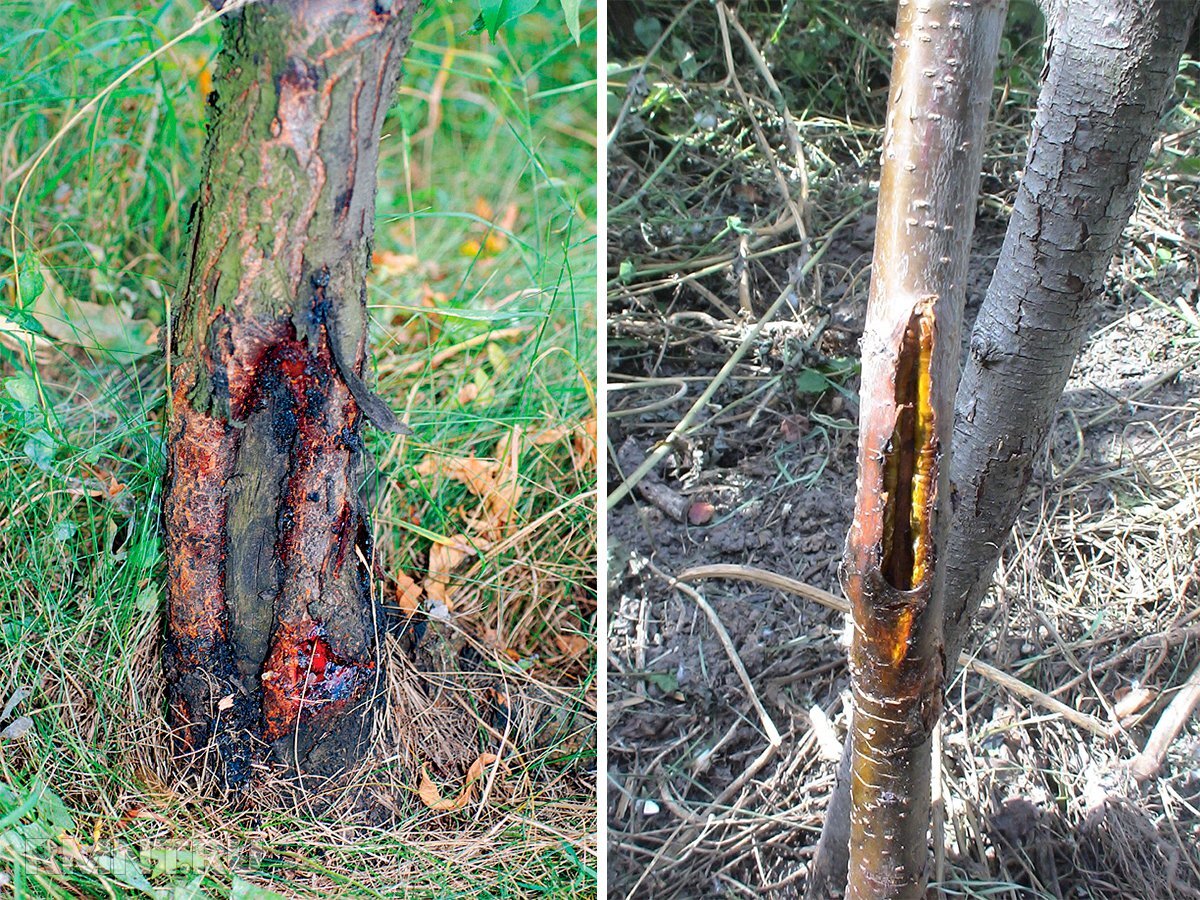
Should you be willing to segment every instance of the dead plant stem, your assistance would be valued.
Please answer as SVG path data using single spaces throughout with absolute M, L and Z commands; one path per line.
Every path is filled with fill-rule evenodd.
M 697 418 L 740 361 L 752 347 L 766 324 L 770 322 L 793 294 L 794 288 L 790 284 L 780 294 L 760 320 L 747 330 L 740 343 L 704 391 L 667 437 L 647 456 L 646 460 L 617 487 L 607 498 L 606 509 L 611 509 L 633 489 L 651 469 L 657 466 L 681 438 L 691 430 Z M 821 246 L 803 265 L 797 280 L 807 276 L 824 255 L 838 231 L 857 216 L 860 211 L 856 208 L 839 219 L 827 233 Z

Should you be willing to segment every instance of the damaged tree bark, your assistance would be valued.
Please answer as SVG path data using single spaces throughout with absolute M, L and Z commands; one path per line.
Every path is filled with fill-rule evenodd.
M 853 616 L 851 679 L 854 702 L 851 777 L 849 897 L 858 898 L 916 898 L 924 895 L 928 849 L 931 737 L 940 714 L 944 663 L 941 589 L 945 579 L 941 559 L 950 495 L 946 457 L 950 442 L 968 259 L 982 157 L 983 135 L 1006 0 L 900 2 L 886 129 L 870 297 L 863 342 L 858 491 L 854 519 L 847 541 L 844 581 Z
M 377 692 L 379 615 L 370 591 L 370 531 L 358 488 L 364 471 L 362 419 L 392 430 L 399 426 L 391 412 L 363 383 L 368 360 L 365 284 L 374 219 L 378 143 L 404 53 L 415 5 L 351 0 L 264 0 L 227 16 L 201 186 L 193 212 L 190 259 L 170 338 L 172 372 L 167 481 L 163 507 L 168 567 L 167 671 L 170 719 L 181 753 L 192 767 L 231 787 L 245 786 L 253 764 L 270 756 L 299 773 L 330 775 L 356 760 L 370 731 Z
M 1136 201 L 1142 172 L 1185 45 L 1197 16 L 1197 4 L 1175 0 L 1071 0 L 1050 11 L 1047 68 L 1032 134 L 1029 155 L 999 261 L 972 334 L 969 355 L 957 394 L 951 459 L 951 521 L 942 559 L 945 572 L 943 627 L 946 659 L 957 660 L 1018 511 L 1038 453 L 1044 444 L 1056 405 L 1086 335 L 1092 305 L 1101 294 L 1105 274 Z M 839 895 L 846 884 L 851 800 L 850 735 L 805 894 L 811 900 Z

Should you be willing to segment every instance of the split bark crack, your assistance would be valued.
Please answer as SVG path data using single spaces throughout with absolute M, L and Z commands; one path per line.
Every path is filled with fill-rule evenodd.
M 210 97 L 210 125 L 187 271 L 171 328 L 172 386 L 164 512 L 168 571 L 167 668 L 170 716 L 181 756 L 207 781 L 243 789 L 257 763 L 272 759 L 299 774 L 337 775 L 362 754 L 377 709 L 380 614 L 370 584 L 371 532 L 360 490 L 367 462 L 361 431 L 364 419 L 387 431 L 403 429 L 390 407 L 368 387 L 365 279 L 369 268 L 380 136 L 417 4 L 372 5 L 345 0 L 265 0 L 228 13 L 215 92 Z

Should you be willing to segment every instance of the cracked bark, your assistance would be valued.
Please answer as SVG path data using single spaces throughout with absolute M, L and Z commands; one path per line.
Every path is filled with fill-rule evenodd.
M 1187 38 L 1196 20 L 1197 4 L 1176 0 L 1070 0 L 1050 13 L 1053 37 L 1026 164 L 997 268 L 972 333 L 969 356 L 958 388 L 950 463 L 951 520 L 944 552 L 945 581 L 943 623 L 946 659 L 957 660 L 1023 499 L 1035 459 L 1047 437 L 1057 403 L 1086 334 L 1091 307 L 1102 290 L 1104 275 L 1136 201 L 1142 171 Z M 809 898 L 837 896 L 847 881 L 850 786 L 848 758 L 844 754 L 807 890 Z
M 1047 75 L 1040 94 L 1027 162 L 995 273 L 974 327 L 956 405 L 951 477 L 957 502 L 947 551 L 946 653 L 957 659 L 1023 500 L 1036 457 L 1045 443 L 1056 407 L 1086 336 L 1092 309 L 1102 293 L 1105 274 L 1137 200 L 1142 173 L 1199 6 L 1179 0 L 1070 0 L 1057 11 Z
M 944 570 L 941 561 L 950 496 L 946 452 L 950 441 L 969 250 L 995 62 L 1006 0 L 928 0 L 918 3 L 900 0 L 885 136 L 870 297 L 864 331 L 857 497 L 854 518 L 847 540 L 843 579 L 854 623 L 850 660 L 854 709 L 851 735 L 849 873 L 847 896 L 855 899 L 923 897 L 927 875 L 931 739 L 940 714 L 944 660 L 941 629 Z
M 364 418 L 389 429 L 398 426 L 387 407 L 363 383 L 368 358 L 365 297 L 380 133 L 397 78 L 415 7 L 350 0 L 266 0 L 227 16 L 200 190 L 193 212 L 187 279 L 176 305 L 171 338 L 172 372 L 167 481 L 163 505 L 168 570 L 167 667 L 170 719 L 184 765 L 230 787 L 244 787 L 255 764 L 268 758 L 304 774 L 333 775 L 358 758 L 371 726 L 377 693 L 378 614 L 369 589 L 370 529 L 358 489 L 365 467 L 361 430 Z

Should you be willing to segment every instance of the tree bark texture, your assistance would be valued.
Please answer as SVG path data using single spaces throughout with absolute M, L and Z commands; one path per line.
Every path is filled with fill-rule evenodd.
M 1137 197 L 1141 174 L 1198 8 L 1192 0 L 1070 0 L 1050 12 L 1047 70 L 1040 95 L 1028 158 L 999 261 L 972 334 L 969 354 L 957 394 L 950 466 L 951 520 L 945 551 L 944 658 L 957 660 L 1018 512 L 1038 453 L 1044 444 L 1056 406 L 1086 334 L 1089 314 Z M 847 881 L 850 782 L 848 760 L 842 760 L 805 896 L 811 899 L 834 896 Z
M 948 658 L 957 659 L 1023 500 L 1035 460 L 1048 435 L 1056 407 L 1085 338 L 1094 304 L 1102 295 L 1105 275 L 1137 200 L 1142 173 L 1200 5 L 1193 0 L 1072 0 L 1059 4 L 1050 32 L 1047 76 L 1040 92 L 1029 152 L 998 264 L 974 327 L 956 405 L 951 479 L 956 502 L 947 553 L 946 636 Z
M 171 404 L 164 513 L 168 570 L 167 670 L 170 718 L 182 755 L 194 766 L 230 786 L 244 786 L 255 763 L 270 756 L 298 772 L 331 775 L 358 757 L 372 722 L 377 688 L 379 615 L 370 591 L 370 530 L 358 490 L 365 466 L 360 434 L 364 418 L 394 428 L 392 413 L 363 383 L 368 359 L 365 288 L 374 218 L 378 143 L 403 56 L 415 5 L 351 0 L 266 0 L 228 15 L 211 111 L 205 166 L 191 225 L 191 249 L 186 278 L 173 318 Z
M 850 654 L 853 703 L 848 897 L 858 899 L 923 897 L 927 876 L 931 738 L 940 714 L 944 663 L 941 592 L 944 581 L 942 557 L 950 499 L 948 456 L 959 367 L 960 332 L 986 121 L 1006 0 L 900 0 L 885 134 L 870 296 L 864 333 L 856 513 L 848 535 L 843 578 L 855 625 Z

